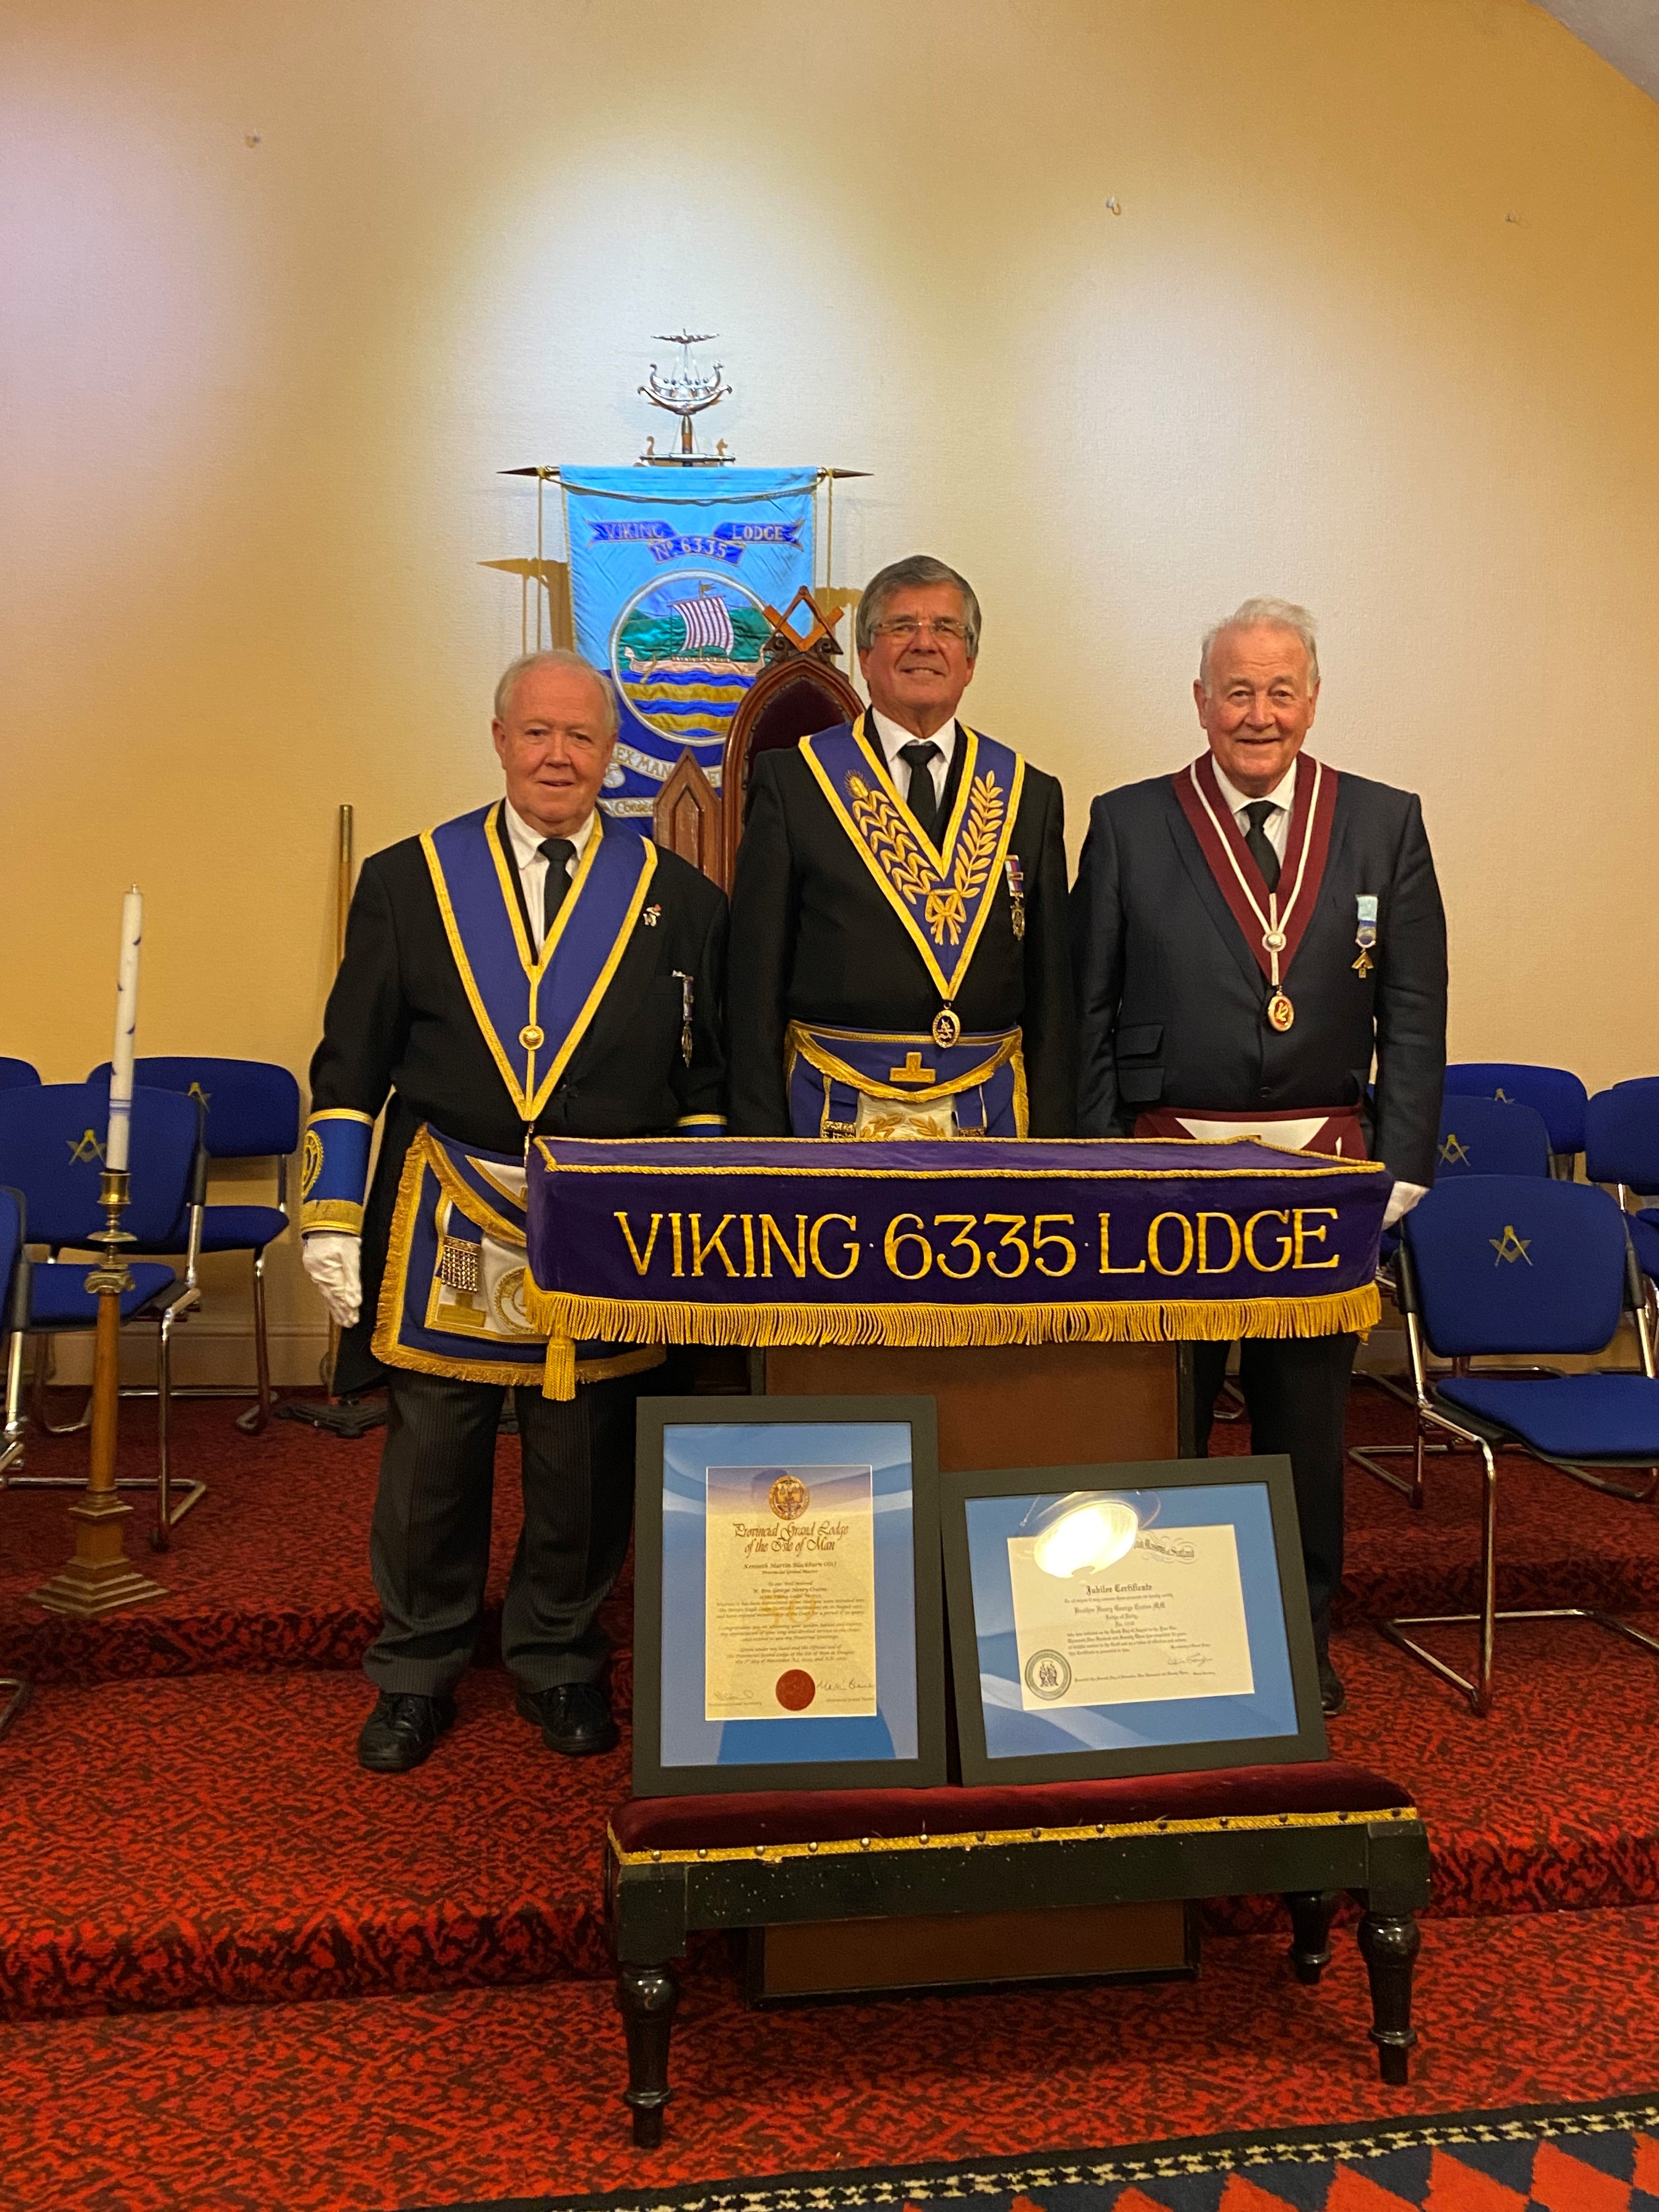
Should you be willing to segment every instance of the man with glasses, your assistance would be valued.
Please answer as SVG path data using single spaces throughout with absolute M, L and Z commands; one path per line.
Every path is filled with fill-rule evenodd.
M 981 625 L 978 600 L 965 580 L 936 558 L 915 555 L 880 570 L 860 602 L 855 642 L 872 707 L 857 720 L 757 757 L 753 767 L 734 882 L 727 998 L 732 1134 L 842 1137 L 1066 1136 L 1075 1120 L 1075 1044 L 1066 931 L 1063 803 L 1059 782 L 956 717 L 975 671 Z

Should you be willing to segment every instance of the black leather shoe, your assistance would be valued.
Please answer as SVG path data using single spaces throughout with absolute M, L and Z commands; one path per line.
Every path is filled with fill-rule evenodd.
M 519 1689 L 515 1708 L 521 1717 L 538 1725 L 548 1749 L 570 1758 L 605 1753 L 616 1747 L 620 1738 L 605 1690 L 596 1683 L 574 1683 L 535 1692 Z
M 359 1764 L 372 1771 L 394 1773 L 408 1771 L 425 1760 L 456 1718 L 453 1698 L 382 1692 L 356 1743 Z
M 1346 1701 L 1345 1687 L 1326 1651 L 1318 1654 L 1318 1668 L 1322 1715 L 1328 1717 L 1340 1716 L 1346 1710 Z

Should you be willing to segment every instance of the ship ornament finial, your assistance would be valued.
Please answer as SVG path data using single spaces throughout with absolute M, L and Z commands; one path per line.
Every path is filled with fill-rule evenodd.
M 718 465 L 733 459 L 722 439 L 713 455 L 697 451 L 691 419 L 731 393 L 732 386 L 722 384 L 723 367 L 717 361 L 711 373 L 702 372 L 692 361 L 691 348 L 711 342 L 715 334 L 683 332 L 654 334 L 659 343 L 680 347 L 680 362 L 664 373 L 653 361 L 647 381 L 637 389 L 653 404 L 680 417 L 680 436 L 677 450 L 659 456 L 654 450 L 654 438 L 649 438 L 641 460 L 653 465 Z

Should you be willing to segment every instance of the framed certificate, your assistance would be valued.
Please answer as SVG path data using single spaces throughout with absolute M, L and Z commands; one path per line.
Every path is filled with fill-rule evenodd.
M 968 1784 L 1094 1778 L 1320 1759 L 1328 1755 L 1289 1460 L 1280 1456 L 941 1475 L 942 1530 L 963 1781 Z
M 641 1398 L 638 1410 L 633 1782 L 636 1795 L 937 1785 L 946 1780 L 934 1401 L 921 1398 Z

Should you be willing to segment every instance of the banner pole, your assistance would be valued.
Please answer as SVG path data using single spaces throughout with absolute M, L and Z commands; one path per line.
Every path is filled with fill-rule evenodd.
M 354 809 L 350 804 L 342 804 L 337 810 L 335 951 L 337 974 L 343 961 L 349 913 L 353 888 L 354 857 Z M 331 1397 L 333 1391 L 333 1379 L 339 1350 L 340 1331 L 338 1324 L 331 1319 L 327 1347 L 319 1376 Z

